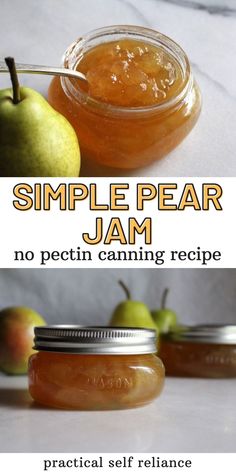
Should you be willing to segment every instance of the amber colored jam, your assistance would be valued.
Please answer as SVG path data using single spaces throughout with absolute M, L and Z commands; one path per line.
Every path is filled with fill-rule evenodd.
M 149 30 L 135 27 L 135 31 L 143 32 L 142 39 L 134 39 L 130 36 L 112 41 L 105 41 L 103 34 L 102 43 L 85 47 L 85 43 L 78 44 L 67 53 L 64 66 L 75 67 L 86 75 L 88 83 L 74 79 L 54 78 L 49 88 L 48 99 L 52 106 L 67 117 L 76 130 L 79 140 L 83 159 L 91 160 L 106 166 L 120 168 L 138 168 L 161 158 L 177 146 L 190 131 L 196 122 L 200 112 L 201 102 L 199 89 L 192 77 L 188 61 L 182 50 L 170 39 Z M 171 50 L 171 44 L 178 51 L 174 54 Z M 161 43 L 155 36 L 164 38 Z M 162 46 L 167 41 L 168 47 Z
M 160 359 L 153 354 L 123 355 L 92 355 L 45 352 L 41 351 L 31 357 L 29 363 L 29 390 L 32 397 L 35 401 L 46 406 L 64 409 L 93 410 L 120 409 L 137 407 L 147 404 L 160 394 L 164 383 L 164 368 Z
M 150 106 L 161 103 L 168 99 L 173 98 L 181 88 L 183 78 L 181 69 L 177 62 L 173 59 L 169 53 L 165 52 L 159 47 L 144 42 L 131 39 L 123 39 L 123 40 L 105 43 L 99 45 L 87 52 L 78 63 L 77 69 L 85 74 L 88 81 L 88 85 L 82 82 L 81 84 L 90 97 L 112 105 L 127 107 L 139 107 Z
M 167 375 L 172 376 L 200 377 L 209 378 L 231 378 L 236 377 L 236 345 L 230 344 L 197 343 L 195 342 L 175 341 L 162 340 L 161 346 L 159 354 L 165 366 Z

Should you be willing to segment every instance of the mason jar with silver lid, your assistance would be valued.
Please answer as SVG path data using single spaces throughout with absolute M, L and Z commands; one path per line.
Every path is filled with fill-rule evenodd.
M 160 356 L 165 365 L 167 375 L 174 376 L 203 377 L 208 378 L 219 378 L 236 377 L 236 325 L 214 324 L 215 325 L 205 324 L 180 327 L 164 336 L 161 341 Z
M 164 368 L 161 360 L 155 355 L 157 350 L 157 339 L 155 330 L 138 328 L 88 327 L 62 325 L 60 326 L 45 326 L 35 328 L 34 350 L 39 351 L 31 357 L 29 363 L 29 389 L 32 397 L 36 402 L 56 408 L 87 410 L 120 409 L 141 406 L 147 404 L 160 394 L 164 383 Z

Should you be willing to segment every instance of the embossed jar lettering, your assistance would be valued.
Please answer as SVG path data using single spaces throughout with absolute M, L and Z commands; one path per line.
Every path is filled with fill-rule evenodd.
M 164 383 L 165 370 L 162 361 L 155 355 L 157 347 L 156 331 L 151 330 L 131 328 L 85 327 L 46 326 L 35 329 L 35 349 L 39 351 L 30 358 L 29 365 L 29 388 L 31 395 L 36 402 L 55 408 L 87 410 L 123 409 L 145 405 L 153 400 L 161 393 Z

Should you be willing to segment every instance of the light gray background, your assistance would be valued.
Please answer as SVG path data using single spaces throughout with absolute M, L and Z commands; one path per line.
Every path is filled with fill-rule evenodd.
M 115 24 L 135 24 L 156 29 L 172 37 L 185 49 L 192 63 L 193 71 L 202 91 L 203 97 L 203 110 L 196 127 L 183 143 L 168 156 L 157 163 L 143 169 L 132 171 L 129 175 L 162 176 L 236 176 L 236 162 L 235 158 L 236 140 L 235 127 L 236 105 L 236 0 L 39 0 L 0 0 L 0 61 L 7 55 L 13 55 L 17 61 L 36 64 L 58 65 L 65 50 L 76 38 L 95 28 Z M 21 83 L 35 88 L 46 95 L 49 82 L 48 78 L 25 75 L 20 77 Z M 84 161 L 81 175 L 114 175 L 115 171 L 89 165 Z M 9 78 L 0 76 L 0 87 L 9 86 Z M 124 175 L 129 174 L 125 170 Z
M 235 411 L 236 385 L 235 379 L 191 379 L 167 378 L 163 394 L 147 407 L 121 411 L 88 412 L 60 411 L 37 407 L 28 396 L 26 376 L 7 376 L 0 373 L 0 452 L 79 452 L 148 453 L 153 454 L 181 452 L 235 452 L 236 420 Z M 48 322 L 106 323 L 115 304 L 122 300 L 122 294 L 116 282 L 120 276 L 128 283 L 135 297 L 141 299 L 154 306 L 158 303 L 162 289 L 168 284 L 171 288 L 170 304 L 178 311 L 183 322 L 235 322 L 236 288 L 236 271 L 208 269 L 157 270 L 109 270 L 92 269 L 56 270 L 13 270 L 0 270 L 0 298 L 2 306 L 16 303 L 32 305 L 46 316 Z
M 212 322 L 236 322 L 236 269 L 204 269 L 116 269 L 49 269 L 45 270 L 37 269 L 1 269 L 0 274 L 0 308 L 11 305 L 28 305 L 42 313 L 48 323 L 107 324 L 115 305 L 124 299 L 123 291 L 116 281 L 120 278 L 125 281 L 130 288 L 134 299 L 142 300 L 152 308 L 159 305 L 162 291 L 166 287 L 170 287 L 169 306 L 177 311 L 182 322 L 187 323 Z

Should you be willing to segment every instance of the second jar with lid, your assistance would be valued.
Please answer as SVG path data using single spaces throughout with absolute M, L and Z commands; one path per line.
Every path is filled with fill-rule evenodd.
M 160 356 L 165 365 L 167 375 L 174 376 L 199 377 L 212 378 L 236 378 L 236 325 L 195 325 L 197 326 L 185 327 L 169 333 L 162 338 L 160 349 Z

